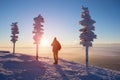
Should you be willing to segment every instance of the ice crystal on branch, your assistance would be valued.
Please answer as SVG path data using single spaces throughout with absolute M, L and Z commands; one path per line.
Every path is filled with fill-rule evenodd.
M 36 22 L 32 25 L 34 25 L 34 29 L 33 32 L 35 35 L 33 37 L 34 41 L 35 40 L 34 44 L 39 44 L 41 39 L 44 32 L 43 31 L 43 27 L 42 29 L 43 25 L 40 23 L 44 23 L 44 20 L 42 16 L 40 14 L 39 16 L 34 18 L 34 22 Z
M 82 32 L 79 37 L 80 37 L 81 42 L 79 43 L 86 47 L 92 46 L 92 42 L 95 37 L 96 39 L 96 36 L 93 31 L 95 30 L 95 27 L 92 25 L 96 22 L 93 20 L 92 21 L 90 14 L 89 16 L 89 11 L 87 7 L 82 6 L 83 13 L 82 11 L 81 17 L 84 19 L 82 20 L 78 23 L 84 27 L 78 31 Z

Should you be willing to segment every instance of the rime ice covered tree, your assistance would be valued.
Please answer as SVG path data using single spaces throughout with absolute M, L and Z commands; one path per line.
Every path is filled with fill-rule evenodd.
M 35 42 L 33 43 L 36 44 L 36 60 L 38 60 L 38 49 L 40 41 L 44 32 L 43 31 L 43 27 L 42 23 L 44 23 L 44 20 L 42 16 L 40 14 L 39 16 L 34 18 L 34 22 L 36 22 L 32 25 L 34 25 L 33 35 L 34 34 L 33 38 Z
M 95 26 L 94 28 L 93 24 L 96 23 L 93 19 L 92 21 L 90 14 L 89 16 L 89 11 L 87 7 L 82 6 L 83 13 L 82 11 L 81 17 L 84 19 L 82 20 L 78 23 L 84 27 L 78 31 L 82 32 L 81 33 L 79 37 L 81 41 L 80 44 L 82 44 L 85 48 L 86 46 L 86 69 L 88 69 L 88 48 L 92 46 L 92 42 L 95 37 L 96 39 L 96 36 L 93 31 L 95 30 Z
M 11 40 L 13 43 L 13 55 L 15 52 L 15 44 L 18 39 L 17 33 L 18 35 L 19 33 L 17 23 L 17 22 L 13 23 L 12 23 L 11 27 L 12 25 L 11 30 L 11 35 L 12 33 L 11 37 L 12 39 Z

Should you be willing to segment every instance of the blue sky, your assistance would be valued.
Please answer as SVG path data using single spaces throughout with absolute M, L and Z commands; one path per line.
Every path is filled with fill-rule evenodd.
M 44 34 L 43 36 L 48 40 L 49 44 L 51 43 L 54 37 L 57 37 L 60 42 L 64 45 L 79 45 L 80 40 L 79 39 L 80 32 L 78 30 L 83 27 L 77 23 L 82 19 L 80 15 L 81 15 L 82 9 L 81 11 L 81 6 L 83 5 L 88 7 L 90 12 L 91 18 L 96 21 L 95 26 L 95 31 L 94 31 L 97 36 L 97 39 L 94 40 L 94 44 L 99 43 L 120 43 L 120 1 L 118 0 L 0 0 L 0 45 L 3 46 L 11 46 L 12 44 L 10 41 L 11 29 L 10 31 L 12 22 L 18 22 L 19 30 L 20 34 L 19 35 L 19 39 L 17 42 L 18 46 L 33 46 L 33 42 L 34 42 L 32 38 L 33 36 L 32 32 L 33 30 L 33 22 L 34 24 L 33 18 L 38 16 L 40 14 L 44 17 L 45 21 L 44 26 Z

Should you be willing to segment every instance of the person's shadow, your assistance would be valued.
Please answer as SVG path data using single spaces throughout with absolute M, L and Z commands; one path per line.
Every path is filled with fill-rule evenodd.
M 69 80 L 69 78 L 64 74 L 66 73 L 62 70 L 61 66 L 57 65 L 55 65 L 55 67 L 58 73 L 61 75 L 62 79 L 63 80 Z

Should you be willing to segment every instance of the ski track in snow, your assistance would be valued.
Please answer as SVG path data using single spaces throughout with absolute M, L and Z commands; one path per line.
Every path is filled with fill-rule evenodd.
M 57 65 L 53 64 L 53 60 L 52 58 L 44 57 L 40 57 L 38 62 L 35 59 L 35 57 L 21 54 L 17 54 L 13 55 L 10 53 L 0 53 L 0 80 L 120 80 L 120 72 L 107 69 L 94 66 L 89 66 L 89 70 L 90 71 L 86 72 L 85 66 L 86 65 L 73 62 L 68 61 L 61 59 L 59 59 L 59 64 Z

